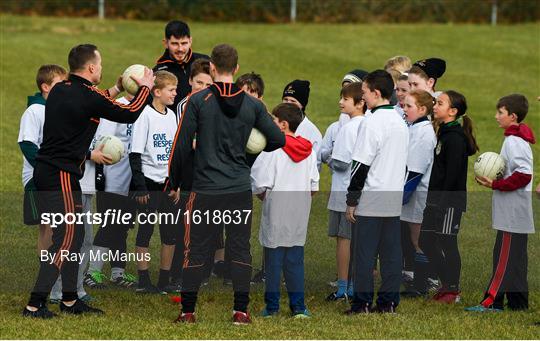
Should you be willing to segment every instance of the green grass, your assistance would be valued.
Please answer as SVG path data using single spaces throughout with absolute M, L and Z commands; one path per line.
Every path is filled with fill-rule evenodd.
M 540 268 L 536 262 L 540 254 L 539 234 L 529 236 L 529 277 L 531 309 L 527 312 L 479 315 L 465 313 L 462 307 L 478 303 L 491 272 L 491 252 L 495 234 L 491 227 L 491 200 L 489 192 L 480 190 L 469 175 L 470 201 L 459 237 L 463 263 L 462 275 L 463 305 L 443 306 L 418 300 L 404 300 L 396 316 L 376 315 L 349 318 L 339 315 L 347 306 L 325 303 L 324 298 L 330 291 L 326 283 L 334 277 L 335 242 L 326 236 L 326 193 L 319 193 L 313 205 L 306 249 L 306 300 L 314 316 L 311 320 L 293 321 L 284 313 L 274 321 L 255 317 L 253 325 L 239 328 L 230 325 L 232 293 L 215 282 L 202 291 L 198 308 L 199 325 L 172 325 L 178 309 L 164 297 L 141 297 L 129 292 L 109 290 L 91 293 L 99 299 L 96 305 L 108 312 L 106 317 L 63 317 L 54 321 L 31 321 L 19 317 L 37 273 L 35 245 L 37 230 L 22 226 L 20 174 L 23 159 L 16 143 L 20 116 L 25 108 L 26 96 L 35 92 L 35 73 L 40 64 L 51 63 L 66 65 L 69 48 L 84 41 L 97 44 L 103 56 L 104 75 L 102 87 L 108 87 L 129 64 L 140 63 L 152 66 L 162 51 L 163 22 L 105 21 L 77 19 L 1 16 L 0 124 L 1 140 L 0 288 L 0 330 L 2 338 L 34 339 L 43 338 L 168 339 L 172 338 L 241 339 L 248 338 L 281 339 L 285 338 L 340 339 L 390 338 L 427 339 L 539 339 L 540 327 L 532 325 L 540 319 Z M 431 56 L 443 57 L 447 62 L 447 72 L 438 84 L 438 89 L 455 89 L 466 95 L 482 151 L 499 151 L 503 136 L 494 119 L 496 101 L 501 96 L 516 92 L 525 94 L 531 103 L 528 121 L 538 134 L 540 105 L 534 100 L 540 93 L 540 24 L 495 27 L 471 25 L 285 25 L 205 24 L 193 23 L 194 51 L 208 53 L 213 45 L 223 42 L 231 43 L 239 49 L 241 72 L 255 71 L 263 74 L 267 88 L 264 100 L 270 108 L 279 102 L 283 86 L 293 78 L 310 79 L 311 94 L 307 112 L 322 132 L 337 118 L 339 87 L 342 75 L 355 68 L 370 70 L 382 67 L 386 59 L 397 54 L 409 55 L 413 60 Z M 257 242 L 258 218 L 254 218 L 252 239 L 254 264 L 259 267 L 261 249 Z M 263 308 L 262 286 L 253 288 L 251 310 L 255 314 Z M 329 173 L 325 167 L 320 188 L 329 190 Z M 539 226 L 540 200 L 534 200 L 535 222 Z M 540 147 L 533 146 L 534 156 L 539 157 Z M 130 233 L 130 247 L 133 248 L 134 233 Z M 157 257 L 153 257 L 153 269 L 157 268 Z M 536 166 L 535 174 L 540 176 L 540 167 Z M 129 270 L 134 271 L 134 264 L 128 264 Z M 158 246 L 154 237 L 153 251 Z M 281 307 L 288 307 L 284 299 Z

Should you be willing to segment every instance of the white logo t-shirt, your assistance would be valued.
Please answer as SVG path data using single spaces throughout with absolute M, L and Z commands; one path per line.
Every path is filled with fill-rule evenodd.
M 168 175 L 168 164 L 177 127 L 176 116 L 172 110 L 166 108 L 166 115 L 157 111 L 151 106 L 147 105 L 133 126 L 133 135 L 131 148 L 131 152 L 141 154 L 142 170 L 145 176 L 155 182 L 163 184 Z

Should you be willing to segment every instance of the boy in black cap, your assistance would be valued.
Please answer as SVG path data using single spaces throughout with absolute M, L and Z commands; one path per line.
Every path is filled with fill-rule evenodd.
M 298 79 L 291 82 L 285 86 L 282 97 L 282 103 L 292 103 L 298 106 L 304 112 L 304 118 L 296 130 L 296 134 L 309 140 L 313 144 L 313 149 L 317 154 L 317 167 L 320 172 L 321 158 L 320 147 L 322 143 L 322 135 L 319 130 L 307 117 L 305 111 L 309 99 L 310 87 L 310 82 L 306 80 L 298 80 Z
M 408 78 L 410 86 L 410 90 L 424 90 L 430 92 L 435 98 L 439 95 L 435 91 L 435 86 L 438 78 L 442 77 L 446 69 L 446 63 L 443 59 L 437 58 L 429 58 L 415 62 L 408 73 Z

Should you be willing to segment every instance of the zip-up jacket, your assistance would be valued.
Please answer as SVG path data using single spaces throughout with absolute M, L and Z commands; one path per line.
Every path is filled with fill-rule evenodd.
M 200 193 L 213 194 L 236 193 L 251 190 L 250 168 L 247 162 L 245 149 L 252 128 L 257 128 L 266 137 L 267 143 L 264 151 L 270 152 L 285 146 L 285 136 L 274 123 L 262 102 L 246 94 L 234 84 L 218 82 L 203 90 L 191 95 L 188 101 L 178 129 L 169 163 L 169 174 L 170 188 L 183 190 L 182 185 L 185 180 L 183 173 L 184 167 L 190 167 L 189 162 L 190 154 L 193 150 L 192 141 L 197 134 L 197 143 L 193 158 L 193 174 L 192 191 Z
M 434 154 L 434 160 L 429 185 L 427 201 L 427 205 L 438 207 L 442 209 L 450 207 L 464 211 L 466 210 L 466 205 L 467 195 L 466 190 L 468 163 L 468 157 L 474 154 L 474 151 L 469 144 L 462 127 L 456 120 L 449 123 L 440 125 L 438 135 L 438 139 Z
M 156 62 L 156 64 L 153 69 L 153 72 L 163 70 L 173 73 L 178 78 L 177 92 L 174 103 L 168 107 L 176 113 L 178 103 L 191 92 L 191 87 L 189 83 L 189 79 L 191 72 L 191 64 L 197 59 L 201 58 L 210 59 L 208 55 L 193 52 L 189 50 L 184 61 L 180 62 L 171 57 L 167 48 L 161 57 Z
M 81 77 L 71 74 L 67 80 L 55 85 L 48 97 L 45 109 L 45 121 L 43 131 L 43 141 L 36 157 L 36 161 L 46 163 L 72 174 L 79 179 L 84 175 L 84 163 L 89 147 L 97 129 L 100 117 L 113 121 L 123 123 L 134 123 L 146 105 L 151 99 L 149 87 L 141 86 L 133 100 L 127 105 L 116 102 L 109 95 L 107 91 L 100 90 L 91 84 L 91 82 Z

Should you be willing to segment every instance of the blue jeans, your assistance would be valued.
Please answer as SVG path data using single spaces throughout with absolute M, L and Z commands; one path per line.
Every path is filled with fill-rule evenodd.
M 280 290 L 281 272 L 283 272 L 289 297 L 289 304 L 290 308 L 293 313 L 302 312 L 306 309 L 304 302 L 304 246 L 295 246 L 291 247 L 264 248 L 265 272 L 265 301 L 267 311 L 271 313 L 279 311 Z
M 385 305 L 393 303 L 396 308 L 399 303 L 399 292 L 401 281 L 402 259 L 400 222 L 399 217 L 376 217 L 356 216 L 356 222 L 352 228 L 353 270 L 354 295 L 352 305 L 352 310 L 357 310 L 372 304 L 374 296 L 374 286 L 373 271 L 378 251 L 380 259 L 380 269 L 382 280 L 378 293 L 377 305 Z

